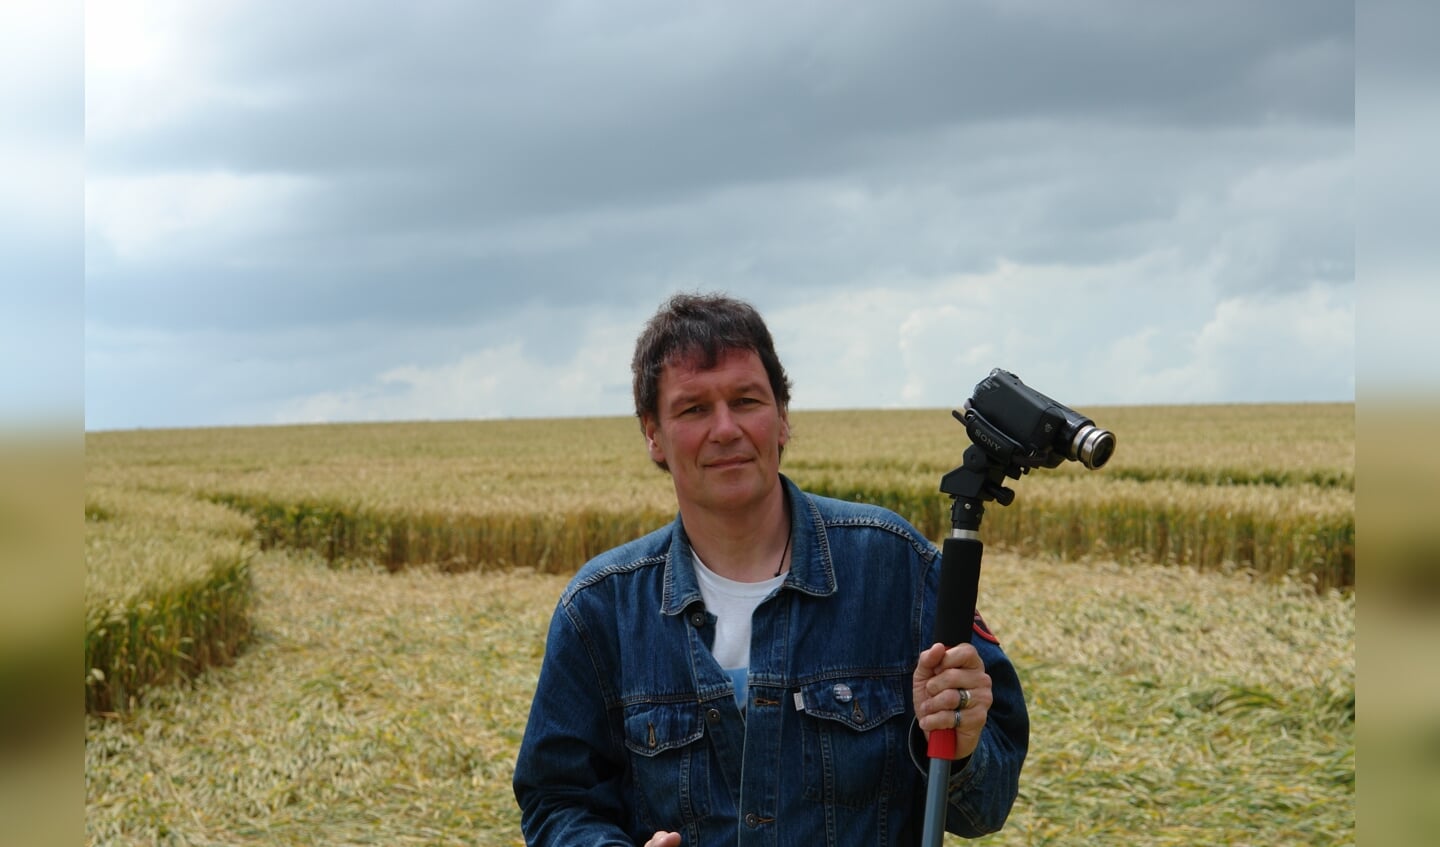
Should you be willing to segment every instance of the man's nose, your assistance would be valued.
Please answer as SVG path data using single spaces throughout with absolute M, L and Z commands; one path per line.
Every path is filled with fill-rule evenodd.
M 739 436 L 740 430 L 734 414 L 728 405 L 720 404 L 717 408 L 711 433 L 712 440 L 719 441 L 729 441 Z

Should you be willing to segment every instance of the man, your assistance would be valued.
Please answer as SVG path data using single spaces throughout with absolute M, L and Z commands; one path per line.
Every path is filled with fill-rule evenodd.
M 527 843 L 535 845 L 842 845 L 920 843 L 925 803 L 925 739 L 931 730 L 956 728 L 958 743 L 949 791 L 947 830 L 970 838 L 1000 829 L 1013 803 L 1028 742 L 1028 717 L 1015 669 L 977 617 L 975 645 L 931 645 L 940 554 L 909 523 L 890 511 L 806 494 L 778 471 L 789 429 L 789 383 L 762 318 L 748 304 L 724 297 L 679 295 L 661 307 L 638 339 L 633 366 L 636 410 L 650 457 L 672 477 L 680 513 L 672 525 L 598 556 L 583 567 L 562 594 L 550 626 L 545 657 L 513 780 Z

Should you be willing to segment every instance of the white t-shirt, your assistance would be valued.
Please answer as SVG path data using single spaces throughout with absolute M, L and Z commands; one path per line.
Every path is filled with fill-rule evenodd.
M 723 577 L 709 570 L 696 555 L 694 559 L 699 588 L 706 607 L 717 618 L 715 635 L 712 652 L 719 664 L 731 677 L 738 705 L 744 710 L 748 695 L 748 666 L 751 644 L 752 618 L 755 608 L 779 586 L 785 578 L 783 574 L 760 582 L 740 582 Z

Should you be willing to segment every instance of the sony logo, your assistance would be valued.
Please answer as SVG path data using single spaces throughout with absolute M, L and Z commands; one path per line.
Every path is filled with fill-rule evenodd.
M 982 446 L 993 452 L 1004 452 L 1005 448 L 992 436 L 984 429 L 977 427 L 974 432 L 975 437 L 977 441 L 982 442 Z

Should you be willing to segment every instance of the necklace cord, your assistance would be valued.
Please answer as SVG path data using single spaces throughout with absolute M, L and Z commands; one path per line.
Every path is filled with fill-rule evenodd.
M 775 576 L 780 576 L 783 571 L 786 557 L 790 548 L 792 533 L 787 529 L 787 533 L 786 542 L 775 573 Z

